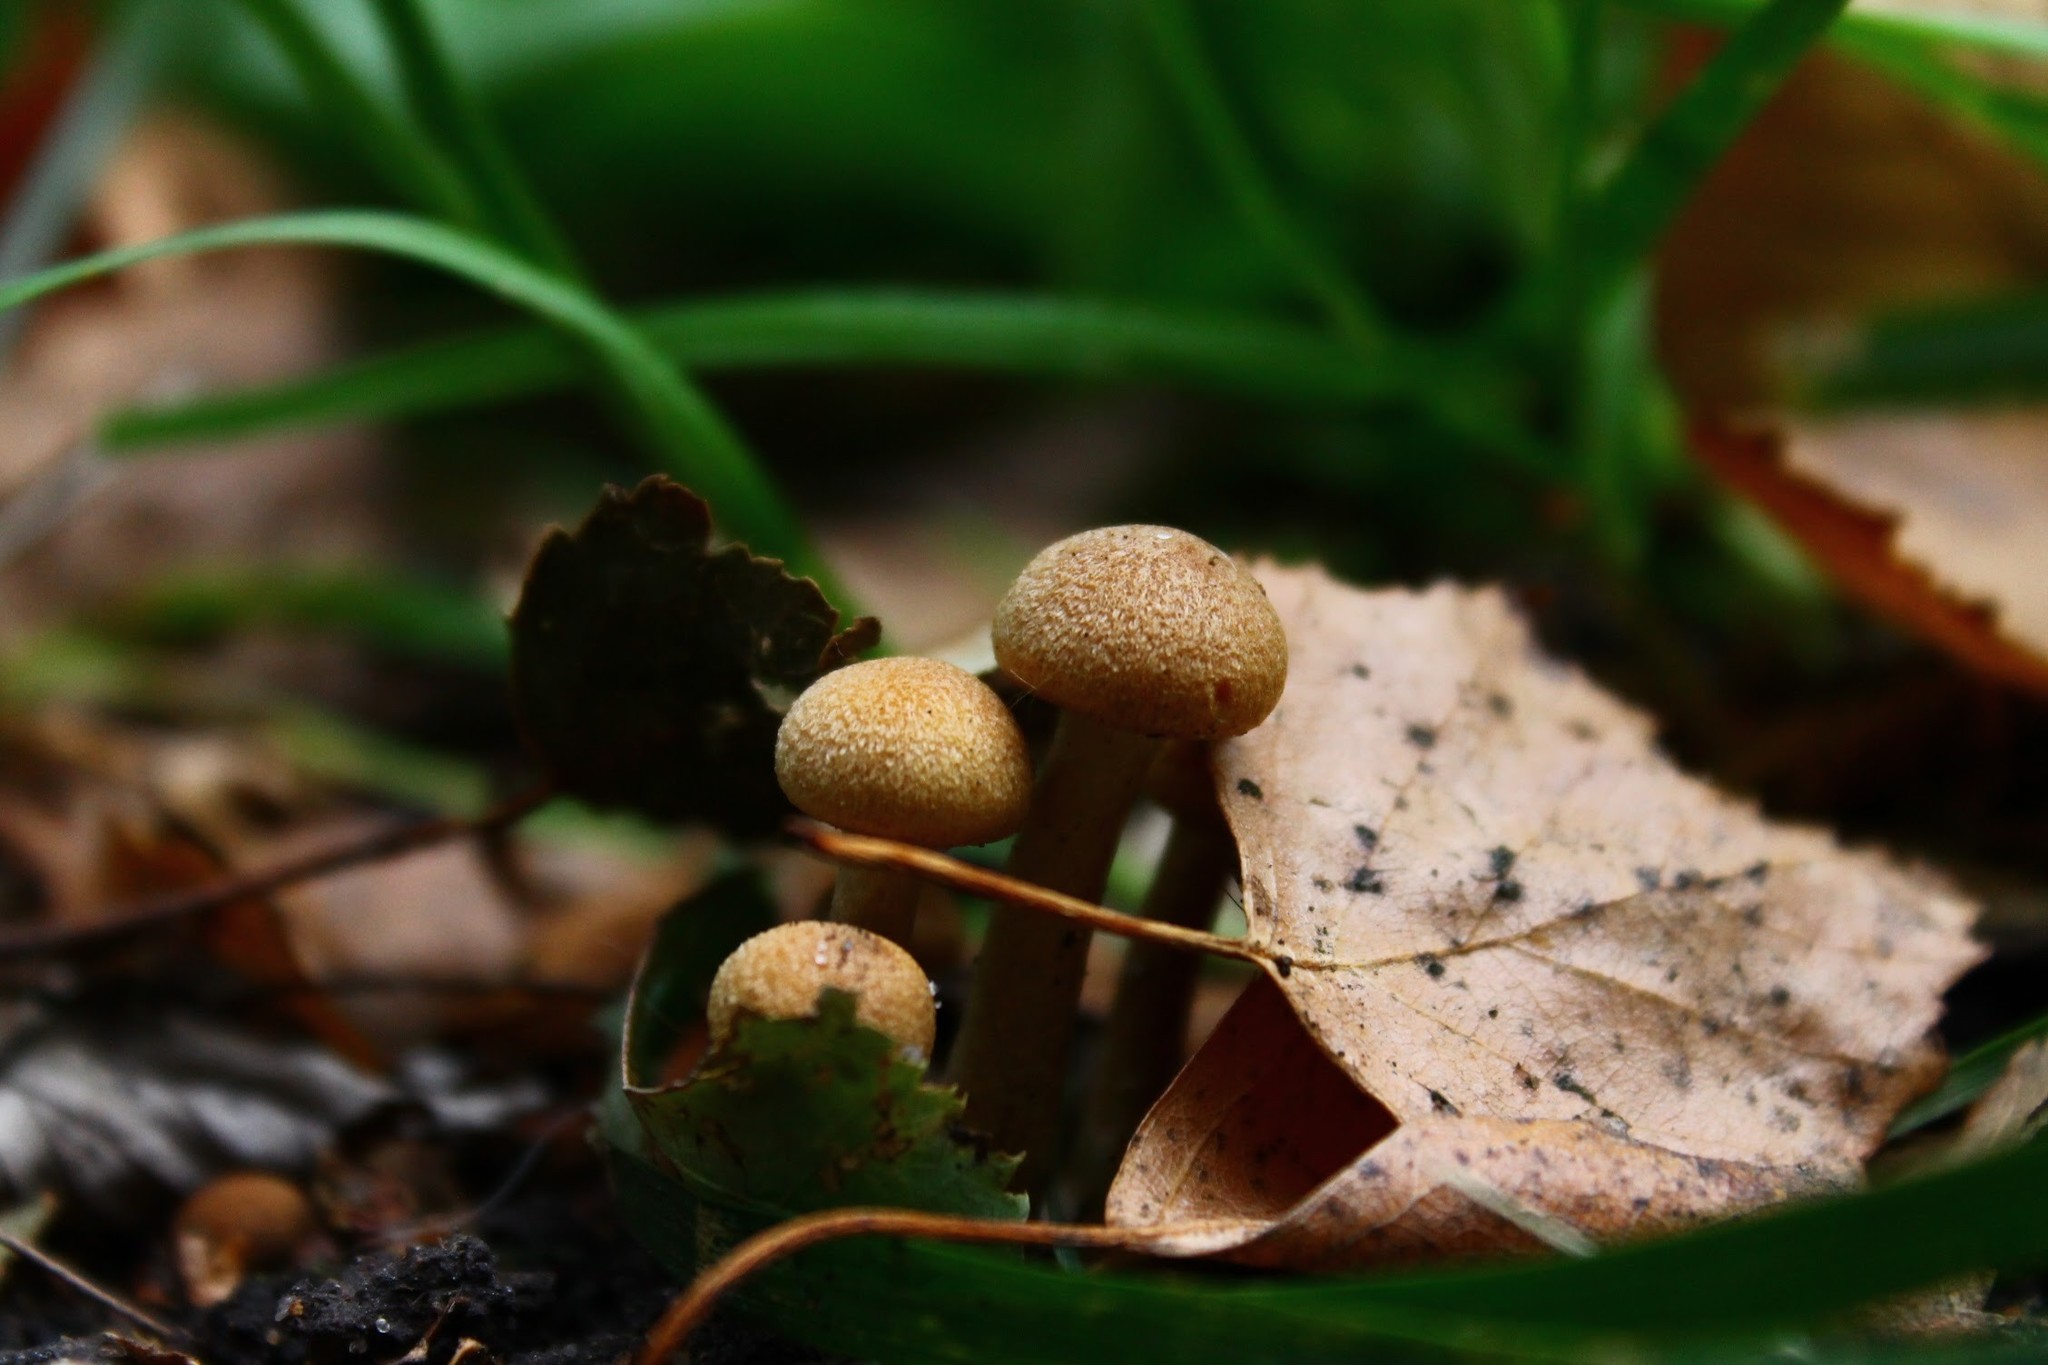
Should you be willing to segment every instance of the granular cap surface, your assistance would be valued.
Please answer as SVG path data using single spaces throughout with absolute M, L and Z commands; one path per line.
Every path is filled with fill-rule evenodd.
M 901 656 L 856 663 L 826 674 L 797 698 L 782 723 L 777 742 L 776 773 L 785 793 L 804 813 L 845 829 L 933 847 L 980 844 L 1015 833 L 1031 797 L 1032 769 L 1025 739 L 1003 701 L 986 684 L 953 664 Z
M 1054 703 L 1124 729 L 1161 737 L 1204 740 L 1242 734 L 1259 724 L 1278 702 L 1287 676 L 1287 644 L 1280 621 L 1259 583 L 1224 551 L 1188 533 L 1164 527 L 1131 524 L 1072 535 L 1046 548 L 1027 565 L 998 607 L 992 636 L 997 660 L 1013 677 Z

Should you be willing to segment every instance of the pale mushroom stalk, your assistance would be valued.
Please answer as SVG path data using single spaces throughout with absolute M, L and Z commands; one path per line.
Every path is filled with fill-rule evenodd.
M 1097 1220 L 1125 1149 L 1139 1123 L 1182 1065 L 1202 955 L 1150 941 L 1138 941 L 1127 948 L 1070 1164 L 1072 1176 L 1065 1180 L 1067 1215 L 1083 1221 Z M 1186 928 L 1208 929 L 1234 870 L 1234 848 L 1219 821 L 1178 817 L 1175 821 L 1141 911 L 1148 918 Z
M 804 813 L 851 831 L 938 848 L 984 843 L 1013 833 L 1024 818 L 1032 784 L 1029 749 L 1008 708 L 986 684 L 956 666 L 929 659 L 898 656 L 849 665 L 821 677 L 792 704 L 777 735 L 776 774 L 785 793 Z M 832 917 L 910 946 L 922 884 L 906 873 L 882 869 L 842 869 L 834 886 Z
M 832 894 L 830 915 L 834 921 L 854 925 L 906 946 L 911 944 L 923 883 L 908 874 L 892 869 L 842 867 L 837 874 Z
M 1162 739 L 1204 741 L 1249 730 L 1276 705 L 1286 677 L 1286 642 L 1278 619 L 1258 582 L 1221 550 L 1185 532 L 1154 526 L 1124 526 L 1083 533 L 1049 546 L 1028 564 L 997 608 L 993 640 L 997 661 L 1013 676 L 1063 712 L 1009 866 L 1012 874 L 1084 899 L 1099 901 L 1123 826 Z M 983 945 L 953 1067 L 966 1093 L 966 1119 L 1004 1151 L 1022 1154 L 1017 1186 L 1040 1194 L 1054 1159 L 1070 1043 L 1089 938 L 1086 930 L 1011 907 L 998 907 Z
M 999 1147 L 1025 1156 L 1016 1178 L 1019 1188 L 1034 1188 L 1047 1173 L 1091 934 L 1073 921 L 1000 904 L 991 914 L 952 1067 L 966 1094 L 966 1122 L 994 1137 Z M 1012 876 L 1091 901 L 1100 899 L 1128 816 L 1141 793 L 1159 741 L 1115 728 L 1074 712 L 1062 713 L 1023 825 L 1006 868 Z

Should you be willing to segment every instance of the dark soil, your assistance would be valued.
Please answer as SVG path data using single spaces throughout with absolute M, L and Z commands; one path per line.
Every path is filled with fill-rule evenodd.
M 516 1365 L 574 1365 L 625 1360 L 677 1289 L 672 1281 L 590 1198 L 594 1190 L 540 1189 L 468 1232 L 394 1253 L 370 1253 L 324 1273 L 261 1277 L 250 1280 L 228 1301 L 201 1315 L 155 1310 L 192 1333 L 183 1348 L 206 1365 L 374 1365 L 406 1358 L 409 1365 L 444 1365 L 470 1340 L 489 1354 L 466 1359 Z M 0 1309 L 1 1365 L 37 1365 L 63 1359 L 147 1360 L 117 1339 L 135 1330 L 98 1306 L 47 1283 L 33 1269 L 19 1268 Z M 690 1340 L 691 1360 L 706 1365 L 805 1365 L 830 1358 L 730 1320 L 714 1320 Z

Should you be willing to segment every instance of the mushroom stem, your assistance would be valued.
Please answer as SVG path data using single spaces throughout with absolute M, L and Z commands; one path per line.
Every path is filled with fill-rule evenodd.
M 1129 945 L 1122 964 L 1116 995 L 1103 1035 L 1098 1067 L 1083 1113 L 1066 1186 L 1075 1215 L 1089 1221 L 1100 1217 L 1107 1191 L 1133 1132 L 1182 1064 L 1201 960 L 1200 956 L 1142 940 Z M 1141 911 L 1146 918 L 1187 928 L 1208 929 L 1233 869 L 1233 845 L 1219 821 L 1177 818 Z
M 965 1122 L 990 1136 L 998 1149 L 1023 1155 L 1014 1185 L 1038 1192 L 1052 1167 L 1070 1045 L 1091 932 L 1079 924 L 1011 906 L 997 906 L 984 939 L 954 1061 L 954 1076 L 966 1094 Z M 1063 712 L 1007 868 L 1014 877 L 1084 899 L 1099 900 L 1127 818 L 1141 791 L 1159 741 L 1108 725 L 1071 710 Z
M 831 904 L 831 919 L 867 930 L 906 948 L 910 948 L 923 884 L 913 878 L 892 869 L 841 867 L 834 885 Z

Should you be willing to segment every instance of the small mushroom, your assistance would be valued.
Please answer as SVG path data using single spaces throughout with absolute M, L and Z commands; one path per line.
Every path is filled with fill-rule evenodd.
M 1016 832 L 1031 798 L 1032 771 L 1027 743 L 1005 704 L 987 685 L 957 666 L 929 659 L 896 656 L 853 664 L 826 674 L 799 696 L 781 723 L 776 746 L 776 775 L 787 797 L 806 814 L 851 831 L 937 848 L 986 843 Z M 921 884 L 907 874 L 885 869 L 841 869 L 834 891 L 832 918 L 862 927 L 909 946 Z
M 1223 550 L 1180 530 L 1141 525 L 1104 528 L 1058 541 L 1031 560 L 998 607 L 992 637 L 997 660 L 1015 679 L 1063 711 L 1008 868 L 1015 876 L 1086 899 L 1100 898 L 1122 829 L 1161 742 L 1168 740 L 1204 741 L 1244 733 L 1276 706 L 1286 679 L 1287 649 L 1282 625 L 1259 583 Z M 967 1096 L 967 1119 L 1004 1150 L 1024 1153 L 1019 1184 L 1036 1190 L 1049 1170 L 1088 938 L 1079 925 L 1010 907 L 997 907 L 985 937 L 954 1067 Z
M 190 1303 L 207 1309 L 229 1298 L 251 1272 L 286 1268 L 319 1237 L 319 1221 L 309 1197 L 292 1181 L 269 1172 L 249 1171 L 226 1174 L 202 1186 L 184 1201 L 173 1220 L 174 1257 Z
M 855 1020 L 895 1040 L 906 1059 L 921 1065 L 929 1060 L 936 1033 L 936 1010 L 930 981 L 906 951 L 883 937 L 854 926 L 820 921 L 803 921 L 781 925 L 748 939 L 727 958 L 714 976 L 707 1011 L 708 1032 L 713 1050 L 728 1041 L 741 1014 L 782 1020 L 815 1016 L 821 992 L 830 988 L 856 997 Z

